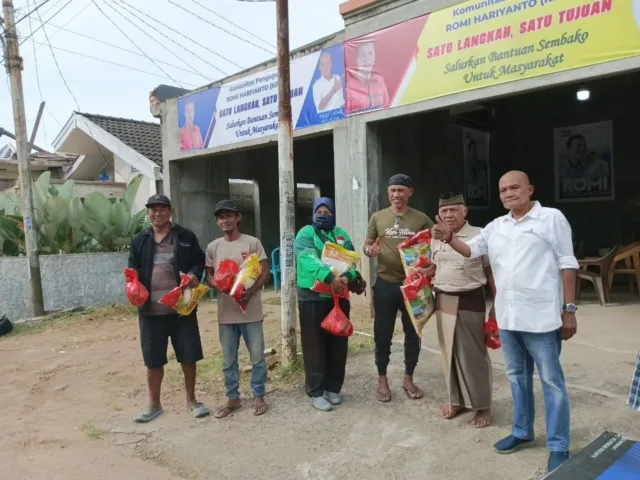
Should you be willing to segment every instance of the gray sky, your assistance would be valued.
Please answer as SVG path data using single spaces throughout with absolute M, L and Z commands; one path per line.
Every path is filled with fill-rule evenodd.
M 38 134 L 36 144 L 48 149 L 73 110 L 150 121 L 154 121 L 149 111 L 148 94 L 158 84 L 176 85 L 167 75 L 186 88 L 193 89 L 225 76 L 213 67 L 217 67 L 229 75 L 242 69 L 153 21 L 147 14 L 244 68 L 249 67 L 273 57 L 268 51 L 275 51 L 276 36 L 275 3 L 250 3 L 233 0 L 71 0 L 70 4 L 20 47 L 24 62 L 23 80 L 24 84 L 27 127 L 30 133 L 42 97 L 47 106 Z M 338 6 L 345 0 L 290 0 L 290 42 L 293 49 L 342 29 L 343 23 Z M 2 68 L 0 83 L 0 125 L 13 133 L 14 127 L 6 69 Z M 136 45 L 152 58 L 166 63 L 157 62 L 161 69 L 143 56 L 121 50 L 57 28 L 61 27 L 140 53 Z M 35 13 L 18 24 L 19 36 L 24 39 L 42 23 Z M 51 0 L 38 11 L 45 22 L 70 0 Z M 16 0 L 16 20 L 44 0 Z M 138 72 L 64 51 L 68 50 L 136 68 L 150 73 Z M 264 40 L 259 40 L 193 2 L 200 3 Z M 57 69 L 44 31 L 48 36 L 61 71 L 77 101 L 69 93 Z M 116 12 L 115 8 L 171 51 L 165 49 Z M 251 45 L 216 28 L 202 18 L 257 45 Z M 96 6 L 94 2 L 124 31 L 123 35 Z M 177 42 L 172 42 L 145 24 L 143 20 Z M 0 146 L 10 141 L 7 137 L 1 137 Z

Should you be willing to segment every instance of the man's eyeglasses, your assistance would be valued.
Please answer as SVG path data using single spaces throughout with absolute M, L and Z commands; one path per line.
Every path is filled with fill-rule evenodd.
M 440 195 L 440 200 L 449 200 L 455 197 L 462 196 L 463 196 L 463 193 L 461 192 L 445 192 Z

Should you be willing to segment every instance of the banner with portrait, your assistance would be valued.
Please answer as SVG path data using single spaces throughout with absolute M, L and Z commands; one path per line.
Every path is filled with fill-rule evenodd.
M 469 128 L 462 128 L 463 146 L 464 180 L 464 192 L 467 206 L 471 208 L 487 208 L 489 205 L 489 191 L 490 177 L 489 175 L 490 137 L 489 133 Z
M 557 202 L 614 200 L 613 136 L 613 121 L 604 121 L 602 122 L 565 127 L 554 129 L 555 189 L 555 197 Z

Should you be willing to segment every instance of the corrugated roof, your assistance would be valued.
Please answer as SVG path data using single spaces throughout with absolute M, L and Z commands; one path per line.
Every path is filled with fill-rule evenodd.
M 109 133 L 153 162 L 162 167 L 162 156 L 161 127 L 160 123 L 148 122 L 130 119 L 77 112 Z

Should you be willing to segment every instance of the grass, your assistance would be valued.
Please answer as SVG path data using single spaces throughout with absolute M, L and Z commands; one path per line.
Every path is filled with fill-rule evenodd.
M 99 440 L 103 438 L 107 431 L 97 426 L 92 423 L 87 423 L 82 427 L 82 431 L 92 440 Z
M 78 321 L 91 321 L 97 318 L 107 318 L 120 320 L 134 318 L 137 314 L 136 308 L 126 304 L 113 304 L 110 305 L 80 309 L 76 311 L 54 312 L 39 320 L 16 324 L 14 324 L 14 329 L 6 338 L 42 332 L 53 327 L 62 327 Z
M 285 365 L 281 364 L 277 365 L 275 369 L 275 375 L 274 380 L 280 382 L 287 383 L 291 383 L 298 380 L 303 375 L 304 369 L 301 359 L 298 359 L 289 365 Z
M 364 351 L 372 351 L 374 348 L 374 342 L 372 337 L 360 335 L 356 333 L 349 340 L 349 353 L 356 353 Z

